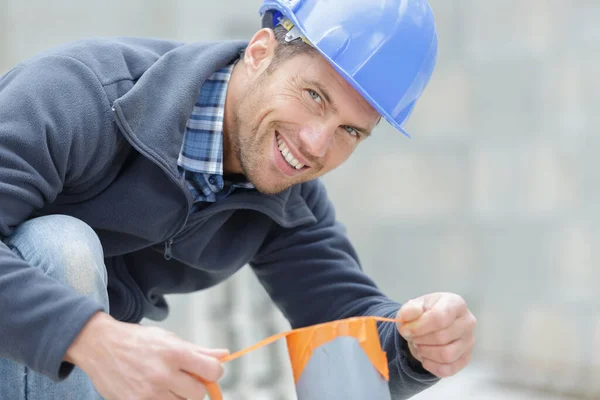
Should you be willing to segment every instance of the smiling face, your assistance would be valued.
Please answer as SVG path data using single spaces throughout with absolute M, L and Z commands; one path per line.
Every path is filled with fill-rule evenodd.
M 242 173 L 261 193 L 276 194 L 293 185 L 317 178 L 341 165 L 370 133 L 380 118 L 379 114 L 344 80 L 325 59 L 316 52 L 296 54 L 271 65 L 277 41 L 272 30 L 264 29 L 257 33 L 250 43 L 243 58 L 236 66 L 230 82 L 226 105 L 224 148 L 225 152 L 224 167 L 226 173 Z

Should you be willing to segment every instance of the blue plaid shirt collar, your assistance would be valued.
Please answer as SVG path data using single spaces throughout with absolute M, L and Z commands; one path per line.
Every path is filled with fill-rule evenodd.
M 233 183 L 225 181 L 223 177 L 223 130 L 224 108 L 228 85 L 235 63 L 217 71 L 203 83 L 198 98 L 191 115 L 187 122 L 181 151 L 178 160 L 178 164 L 186 179 L 187 187 L 191 192 L 195 202 L 215 202 L 231 194 L 236 188 L 253 189 L 253 185 L 246 181 Z

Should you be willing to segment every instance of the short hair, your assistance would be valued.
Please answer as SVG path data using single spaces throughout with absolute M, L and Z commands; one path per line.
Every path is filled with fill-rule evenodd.
M 294 57 L 295 56 L 304 54 L 307 55 L 316 55 L 320 53 L 312 46 L 299 38 L 291 41 L 286 41 L 286 36 L 289 32 L 281 25 L 276 25 L 273 29 L 277 43 L 274 53 L 273 59 L 267 70 L 268 73 L 272 72 L 281 62 Z

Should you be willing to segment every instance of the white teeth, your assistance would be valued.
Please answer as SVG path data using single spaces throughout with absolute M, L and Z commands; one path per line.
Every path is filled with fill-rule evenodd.
M 301 164 L 298 160 L 293 157 L 293 155 L 281 138 L 280 138 L 278 134 L 277 135 L 277 139 L 278 147 L 285 160 L 286 160 L 289 165 L 298 170 L 304 167 L 304 164 Z

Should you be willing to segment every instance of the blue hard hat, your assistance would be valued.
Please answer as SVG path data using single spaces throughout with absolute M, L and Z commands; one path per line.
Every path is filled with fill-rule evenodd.
M 433 12 L 426 0 L 264 0 L 260 10 L 265 27 L 273 27 L 288 18 L 303 35 L 333 66 L 388 122 L 409 137 L 403 127 L 430 79 L 437 59 L 438 43 Z

